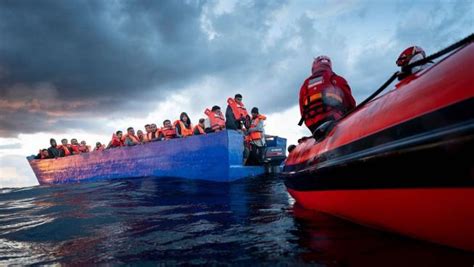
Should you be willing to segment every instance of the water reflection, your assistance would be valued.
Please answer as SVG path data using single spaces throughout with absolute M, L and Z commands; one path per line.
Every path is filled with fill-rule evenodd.
M 262 177 L 230 183 L 219 183 L 171 179 L 141 179 L 23 189 L 3 190 L 0 196 L 0 264 L 35 264 L 68 263 L 81 264 L 104 263 L 142 263 L 157 262 L 169 264 L 217 264 L 226 263 L 253 265 L 257 262 L 284 264 L 318 264 L 330 266 L 405 265 L 438 265 L 458 263 L 474 264 L 474 256 L 469 253 L 368 229 L 324 214 L 306 211 L 294 205 L 281 180 L 274 177 Z

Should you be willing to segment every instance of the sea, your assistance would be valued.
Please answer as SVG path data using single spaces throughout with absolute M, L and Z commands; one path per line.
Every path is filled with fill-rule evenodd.
M 102 182 L 0 189 L 0 265 L 132 265 L 173 266 L 177 265 L 236 266 L 468 266 L 474 266 L 474 254 L 469 252 L 372 229 L 327 214 L 305 210 L 296 203 L 287 192 L 282 179 L 276 176 L 265 176 L 224 183 L 164 178 L 123 179 Z

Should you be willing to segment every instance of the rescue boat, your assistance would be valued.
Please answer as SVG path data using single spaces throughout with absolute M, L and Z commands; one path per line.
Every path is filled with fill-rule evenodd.
M 271 170 L 270 165 L 279 165 L 285 158 L 286 139 L 274 136 L 267 138 L 270 140 L 263 166 L 243 166 L 244 140 L 242 134 L 235 131 L 222 131 L 216 133 L 148 143 L 141 145 L 104 150 L 53 159 L 34 159 L 34 155 L 27 159 L 41 185 L 48 184 L 74 183 L 88 181 L 95 181 L 111 179 L 147 177 L 168 177 L 205 180 L 220 182 L 230 182 L 241 178 L 262 175 L 267 170 Z M 280 153 L 269 153 L 276 150 Z
M 289 154 L 282 173 L 289 193 L 304 208 L 325 212 L 364 225 L 470 251 L 474 251 L 474 165 L 474 46 L 471 35 L 469 41 L 461 45 L 427 68 L 411 75 L 399 82 L 391 90 L 368 101 L 340 120 L 335 125 L 323 139 L 308 138 Z

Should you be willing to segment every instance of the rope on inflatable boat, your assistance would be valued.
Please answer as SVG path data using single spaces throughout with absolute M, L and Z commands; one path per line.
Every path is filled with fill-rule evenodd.
M 406 69 L 411 69 L 414 67 L 425 64 L 432 61 L 432 60 L 442 56 L 453 51 L 470 43 L 474 41 L 474 33 L 465 38 L 427 57 L 421 60 L 412 63 L 406 66 Z M 365 105 L 372 100 L 391 84 L 398 76 L 399 72 L 397 71 L 378 89 L 371 95 L 363 101 L 353 109 L 345 114 L 340 120 L 359 109 Z

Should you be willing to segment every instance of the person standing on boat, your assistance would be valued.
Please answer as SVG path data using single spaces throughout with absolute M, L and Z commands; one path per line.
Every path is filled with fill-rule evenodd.
M 206 134 L 205 131 L 205 120 L 204 118 L 200 118 L 199 121 L 199 123 L 194 127 L 193 132 L 194 135 L 199 135 Z
M 125 146 L 134 146 L 140 144 L 140 140 L 139 140 L 138 136 L 135 135 L 135 132 L 133 127 L 129 127 L 128 129 L 127 127 L 127 134 L 122 137 L 122 140 Z
M 410 68 L 407 67 L 408 65 L 426 58 L 425 51 L 421 47 L 417 46 L 412 46 L 407 48 L 401 53 L 397 59 L 396 63 L 401 69 L 398 75 L 398 80 L 402 80 L 412 74 L 422 70 L 432 65 L 432 62 L 428 62 L 424 64 Z
M 165 140 L 167 140 L 172 139 L 177 137 L 176 134 L 176 130 L 174 126 L 172 125 L 170 120 L 167 120 L 163 121 L 163 126 L 160 131 L 160 139 Z
M 252 118 L 251 123 L 247 132 L 245 140 L 247 145 L 245 146 L 248 151 L 244 152 L 244 158 L 248 156 L 248 160 L 244 159 L 244 163 L 249 164 L 255 164 L 259 165 L 263 160 L 264 149 L 266 145 L 265 137 L 264 124 L 264 120 L 266 120 L 266 116 L 259 114 L 259 111 L 257 107 L 253 107 L 251 111 Z
M 193 135 L 193 127 L 190 119 L 186 112 L 182 112 L 180 115 L 180 119 L 174 122 L 175 130 L 176 128 L 176 133 L 177 137 L 185 137 Z
M 57 143 L 55 139 L 51 138 L 50 141 L 50 145 L 52 145 L 48 148 L 48 152 L 49 158 L 53 158 L 64 157 L 64 153 L 57 145 Z
M 340 118 L 347 112 L 354 108 L 356 104 L 354 99 L 351 93 L 351 89 L 346 80 L 342 77 L 333 72 L 330 58 L 326 56 L 318 56 L 313 62 L 311 76 L 306 79 L 300 89 L 299 100 L 301 118 L 299 125 L 305 124 L 314 135 L 316 129 L 324 123 L 330 121 L 334 121 Z
M 226 121 L 223 114 L 222 113 L 220 107 L 216 105 L 217 106 L 213 106 L 211 110 L 207 109 L 206 109 L 204 113 L 208 116 L 209 124 L 205 129 L 206 132 L 218 132 L 224 130 L 226 127 Z
M 225 115 L 226 119 L 226 129 L 238 130 L 239 131 L 243 129 L 243 126 L 248 127 L 250 122 L 250 118 L 246 109 L 242 101 L 242 94 L 237 94 L 232 98 L 228 98 L 227 102 L 228 104 Z

